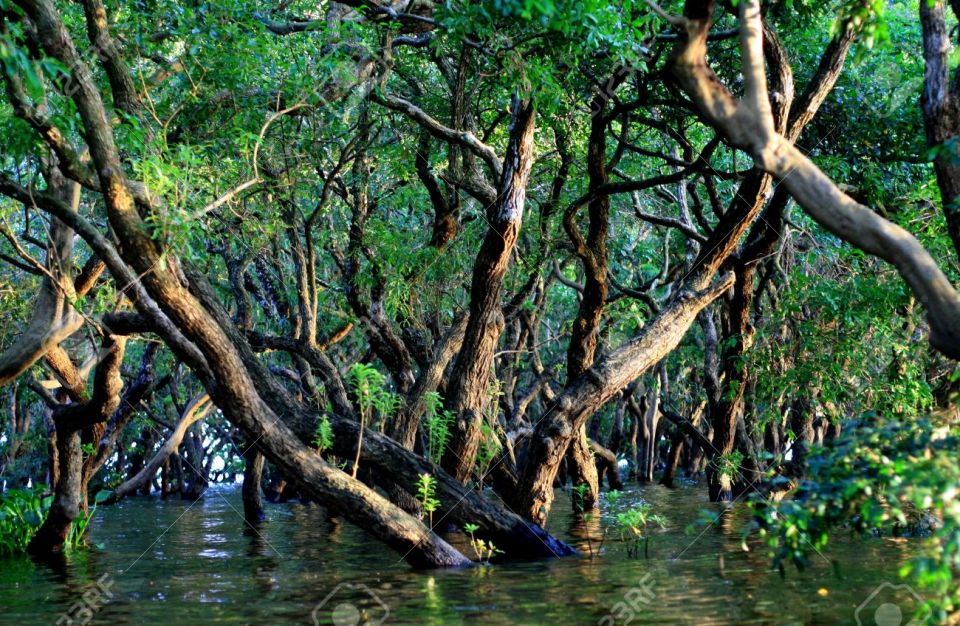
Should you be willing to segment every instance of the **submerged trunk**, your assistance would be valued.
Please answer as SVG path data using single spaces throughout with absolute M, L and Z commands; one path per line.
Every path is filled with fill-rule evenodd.
M 670 440 L 670 447 L 664 472 L 659 483 L 672 489 L 675 485 L 676 476 L 684 446 L 685 438 L 683 434 L 677 428 L 674 432 Z
M 261 521 L 265 518 L 261 483 L 265 462 L 265 458 L 256 448 L 251 446 L 244 453 L 245 465 L 242 488 L 242 494 L 244 509 L 244 518 L 249 523 L 255 523 Z
M 660 411 L 659 402 L 659 387 L 654 384 L 647 392 L 644 405 L 645 409 L 640 419 L 638 444 L 638 460 L 639 464 L 636 478 L 638 482 L 653 482 L 656 466 L 658 442 L 658 432 Z
M 593 414 L 617 393 L 659 361 L 679 343 L 699 312 L 732 285 L 732 277 L 726 276 L 717 284 L 700 292 L 682 288 L 644 329 L 641 335 L 601 358 L 589 369 L 569 385 L 557 399 L 556 409 L 541 419 L 531 440 L 530 448 L 515 498 L 516 510 L 541 526 L 545 525 L 553 499 L 553 482 L 570 441 Z
M 46 518 L 28 546 L 30 552 L 41 554 L 56 552 L 62 550 L 75 521 L 86 508 L 86 483 L 91 476 L 84 476 L 84 460 L 81 446 L 84 432 L 99 427 L 98 432 L 103 433 L 102 425 L 118 407 L 123 383 L 120 376 L 120 370 L 126 343 L 125 339 L 107 335 L 103 341 L 93 381 L 93 388 L 89 399 L 82 402 L 55 407 L 53 414 L 57 455 L 57 468 L 53 502 Z
M 59 469 L 55 487 L 54 499 L 47 516 L 40 528 L 31 540 L 28 549 L 33 554 L 49 554 L 62 550 L 75 520 L 80 514 L 82 495 L 82 455 L 79 431 L 59 433 L 55 436 Z
M 588 203 L 589 229 L 585 239 L 576 224 L 577 204 L 570 207 L 564 217 L 564 227 L 573 244 L 574 250 L 583 264 L 585 279 L 578 312 L 573 324 L 567 355 L 567 384 L 576 379 L 593 364 L 597 345 L 599 329 L 607 297 L 609 211 L 610 205 L 609 195 L 600 193 Z M 590 511 L 598 501 L 599 479 L 586 431 L 586 424 L 582 424 L 570 445 L 567 462 L 574 488 L 574 511 Z M 606 94 L 599 94 L 594 98 L 587 154 L 587 170 L 589 178 L 589 191 L 593 193 L 608 181 L 606 161 L 606 134 L 608 119 L 604 114 L 607 98 Z M 613 87 L 624 78 L 625 73 L 618 71 L 607 87 Z
M 571 548 L 501 504 L 459 481 L 421 456 L 407 450 L 385 435 L 369 430 L 364 433 L 364 445 L 361 456 L 362 464 L 395 481 L 400 488 L 409 493 L 416 493 L 418 477 L 426 473 L 434 478 L 436 489 L 435 497 L 440 503 L 440 509 L 433 516 L 463 527 L 467 524 L 477 524 L 480 528 L 476 533 L 477 537 L 492 541 L 509 558 L 543 558 L 567 556 L 575 553 Z M 334 417 L 331 422 L 336 436 L 332 450 L 336 455 L 345 455 L 354 452 L 359 429 L 355 421 Z
M 598 481 L 602 481 L 605 475 L 610 490 L 620 490 L 624 487 L 620 475 L 618 461 L 616 454 L 595 441 L 590 440 L 589 445 L 595 456 L 597 469 Z

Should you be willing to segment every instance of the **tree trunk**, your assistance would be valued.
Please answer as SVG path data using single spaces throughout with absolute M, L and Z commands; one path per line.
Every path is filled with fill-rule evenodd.
M 523 215 L 528 179 L 533 160 L 534 110 L 532 101 L 515 99 L 508 146 L 504 162 L 497 203 L 488 209 L 487 220 L 490 226 L 474 264 L 469 317 L 462 346 L 454 364 L 445 407 L 458 415 L 450 443 L 442 459 L 442 466 L 458 480 L 465 483 L 470 477 L 478 449 L 483 412 L 488 396 L 488 386 L 494 351 L 504 326 L 501 300 L 502 282 L 519 235 Z
M 244 452 L 245 467 L 242 488 L 242 496 L 244 508 L 244 518 L 249 524 L 254 524 L 265 519 L 261 482 L 266 458 L 254 447 L 250 445 Z
M 640 425 L 642 421 L 642 417 L 645 412 L 644 408 L 646 401 L 645 396 L 642 396 L 639 404 L 632 398 L 628 400 L 631 417 L 629 442 L 630 464 L 630 471 L 629 475 L 630 479 L 636 481 L 639 475 L 639 449 Z
M 572 382 L 593 364 L 597 345 L 597 336 L 607 296 L 609 209 L 609 195 L 595 193 L 597 189 L 608 182 L 606 167 L 606 131 L 608 120 L 603 113 L 608 96 L 604 93 L 596 95 L 592 108 L 591 129 L 588 141 L 587 166 L 590 193 L 596 196 L 588 203 L 589 227 L 585 240 L 576 223 L 576 203 L 565 212 L 564 227 L 584 268 L 585 278 L 577 315 L 573 323 L 567 355 L 567 383 Z M 586 486 L 574 493 L 574 511 L 588 511 L 595 507 L 598 499 L 599 479 L 584 424 L 580 426 L 578 435 L 572 440 L 568 454 L 568 471 L 575 487 Z M 607 84 L 608 89 L 616 87 L 626 74 L 619 70 Z
M 598 480 L 602 480 L 605 475 L 610 490 L 621 490 L 623 486 L 619 471 L 618 459 L 615 453 L 591 439 L 589 444 L 596 458 Z
M 753 290 L 753 281 L 756 263 L 746 265 L 737 264 L 734 292 L 729 308 L 724 336 L 733 340 L 733 345 L 724 350 L 722 361 L 724 382 L 718 404 L 710 408 L 714 434 L 712 442 L 711 457 L 715 460 L 710 464 L 707 475 L 709 497 L 712 502 L 733 500 L 731 476 L 718 470 L 726 468 L 726 463 L 718 466 L 717 461 L 729 456 L 734 450 L 737 420 L 742 414 L 747 372 L 747 368 L 743 356 L 751 340 L 752 329 L 750 318 Z
M 789 422 L 794 438 L 791 448 L 791 458 L 787 465 L 785 473 L 789 476 L 800 479 L 805 474 L 807 453 L 814 440 L 814 412 L 812 403 L 808 395 L 800 395 L 791 403 Z
M 48 554 L 58 552 L 62 550 L 69 534 L 73 523 L 80 514 L 82 482 L 82 455 L 79 430 L 70 432 L 56 433 L 56 445 L 59 470 L 55 488 L 54 499 L 47 516 L 40 528 L 31 540 L 28 549 L 32 554 Z
M 656 467 L 658 440 L 659 412 L 659 385 L 654 385 L 648 389 L 646 407 L 643 417 L 640 430 L 642 437 L 639 446 L 640 465 L 637 478 L 638 482 L 653 482 Z
M 383 434 L 368 430 L 364 433 L 364 445 L 361 456 L 363 465 L 372 468 L 382 475 L 391 477 L 402 488 L 409 493 L 416 493 L 417 478 L 426 472 L 432 475 L 436 485 L 435 497 L 440 503 L 440 512 L 434 514 L 461 527 L 469 523 L 477 524 L 481 528 L 476 533 L 476 537 L 490 540 L 510 558 L 542 558 L 566 556 L 575 553 L 571 548 L 497 502 L 493 501 L 470 486 L 465 486 L 449 474 L 432 464 L 423 457 L 405 449 L 396 442 Z M 354 453 L 359 427 L 355 421 L 334 416 L 331 420 L 335 435 L 332 452 L 340 456 Z
M 654 319 L 650 321 L 639 336 L 604 356 L 566 388 L 555 403 L 556 408 L 541 419 L 532 438 L 527 460 L 515 494 L 517 510 L 524 516 L 542 526 L 546 523 L 553 497 L 553 483 L 560 463 L 571 440 L 599 408 L 631 382 L 657 363 L 679 343 L 701 310 L 731 286 L 732 276 L 726 276 L 716 285 L 704 291 L 679 290 Z
M 120 376 L 120 369 L 125 348 L 125 339 L 106 335 L 103 342 L 94 376 L 92 393 L 87 401 L 55 407 L 53 414 L 57 455 L 57 468 L 53 502 L 47 517 L 28 546 L 29 551 L 36 554 L 48 554 L 62 550 L 75 520 L 86 507 L 86 484 L 84 478 L 84 461 L 81 446 L 83 431 L 106 421 L 119 405 L 123 382 Z
M 934 165 L 942 206 L 949 232 L 959 258 L 960 256 L 960 173 L 957 140 L 960 135 L 960 95 L 956 81 L 951 81 L 949 57 L 953 46 L 947 29 L 945 15 L 945 4 L 943 0 L 923 0 L 919 5 L 922 30 L 925 65 L 924 86 L 921 99 L 927 138 L 928 147 L 937 149 Z
M 676 427 L 670 441 L 670 448 L 665 469 L 660 481 L 660 483 L 669 488 L 675 487 L 675 480 L 684 446 L 685 435 Z

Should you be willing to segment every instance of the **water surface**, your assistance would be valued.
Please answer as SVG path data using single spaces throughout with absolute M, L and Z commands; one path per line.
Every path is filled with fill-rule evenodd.
M 503 564 L 460 571 L 413 572 L 394 554 L 353 526 L 330 519 L 322 507 L 298 504 L 268 505 L 268 521 L 255 530 L 244 528 L 239 490 L 214 486 L 200 502 L 135 498 L 97 512 L 91 534 L 92 548 L 72 552 L 61 564 L 42 564 L 26 558 L 0 561 L 0 624 L 70 624 L 63 616 L 98 624 L 312 624 L 315 607 L 321 623 L 352 624 L 359 616 L 374 622 L 386 614 L 386 624 L 550 624 L 635 624 L 856 624 L 855 611 L 878 587 L 882 588 L 861 611 L 861 619 L 898 592 L 898 566 L 918 547 L 907 541 L 839 536 L 802 573 L 790 567 L 785 578 L 770 569 L 765 547 L 756 539 L 742 540 L 742 529 L 750 517 L 739 505 L 716 523 L 689 529 L 705 512 L 720 510 L 707 502 L 702 489 L 651 486 L 628 489 L 616 507 L 622 508 L 644 499 L 668 519 L 668 527 L 651 535 L 648 557 L 629 557 L 612 528 L 601 543 L 602 526 L 613 526 L 614 506 L 585 524 L 571 522 L 568 493 L 559 493 L 549 530 L 583 550 L 583 556 L 557 560 Z M 97 592 L 98 579 L 107 590 Z

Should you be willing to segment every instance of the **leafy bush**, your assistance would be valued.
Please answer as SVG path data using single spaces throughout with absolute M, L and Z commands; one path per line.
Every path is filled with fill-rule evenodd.
M 52 501 L 53 497 L 49 496 L 44 497 L 39 491 L 28 489 L 11 489 L 0 495 L 0 556 L 8 556 L 25 552 L 30 541 L 45 519 Z
M 957 451 L 960 446 L 960 425 L 937 417 L 900 420 L 868 416 L 859 426 L 849 428 L 829 447 L 816 450 L 810 459 L 808 479 L 801 483 L 792 500 L 782 502 L 775 508 L 765 503 L 752 503 L 760 522 L 760 533 L 768 538 L 775 564 L 783 572 L 783 563 L 789 561 L 801 568 L 806 565 L 809 551 L 823 549 L 834 529 L 849 528 L 861 534 L 915 536 L 917 554 L 900 572 L 902 576 L 913 576 L 919 584 L 931 592 L 934 618 L 942 619 L 960 609 L 960 466 L 957 462 Z
M 53 501 L 53 495 L 44 495 L 41 491 L 33 489 L 12 489 L 0 494 L 0 557 L 24 553 L 33 537 L 46 519 Z M 73 521 L 65 542 L 65 548 L 74 548 L 83 545 L 85 535 L 95 513 L 97 504 L 107 499 L 113 492 L 105 490 L 97 493 L 93 505 L 87 512 L 81 511 L 79 516 Z

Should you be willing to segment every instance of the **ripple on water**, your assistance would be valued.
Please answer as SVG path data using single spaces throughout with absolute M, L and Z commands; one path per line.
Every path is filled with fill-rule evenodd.
M 740 507 L 712 525 L 685 532 L 706 510 L 717 512 L 700 489 L 685 487 L 674 490 L 651 486 L 627 489 L 619 502 L 588 523 L 575 521 L 569 510 L 569 493 L 558 494 L 550 525 L 551 532 L 586 551 L 579 557 L 427 573 L 412 571 L 393 553 L 355 527 L 329 518 L 322 507 L 294 504 L 268 506 L 268 521 L 254 528 L 244 525 L 239 492 L 234 488 L 218 488 L 196 503 L 135 498 L 97 511 L 91 541 L 105 546 L 75 553 L 58 567 L 21 559 L 0 562 L 0 622 L 28 626 L 54 623 L 104 572 L 111 577 L 113 597 L 96 615 L 97 624 L 309 624 L 314 608 L 323 601 L 356 607 L 360 615 L 373 621 L 385 605 L 392 624 L 548 624 L 552 626 L 595 624 L 631 598 L 645 597 L 632 623 L 764 624 L 777 623 L 853 623 L 853 609 L 883 582 L 897 582 L 896 572 L 913 545 L 838 536 L 823 559 L 816 557 L 805 572 L 788 571 L 785 580 L 770 569 L 764 546 L 752 539 L 744 552 L 741 531 L 750 518 Z M 667 529 L 650 534 L 649 558 L 629 559 L 614 530 L 603 530 L 615 522 L 615 513 L 642 500 L 667 519 Z M 836 560 L 843 579 L 837 578 L 831 560 Z

